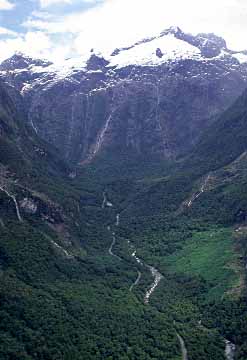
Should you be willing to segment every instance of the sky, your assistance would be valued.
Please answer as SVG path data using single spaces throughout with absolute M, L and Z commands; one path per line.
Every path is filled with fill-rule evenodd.
M 54 62 L 60 62 L 69 57 L 81 56 L 93 49 L 97 52 L 112 52 L 115 48 L 130 45 L 137 41 L 146 37 L 155 35 L 171 26 L 179 26 L 183 31 L 195 34 L 201 32 L 212 32 L 223 37 L 227 41 L 228 47 L 234 50 L 247 50 L 247 0 L 102 0 L 0 0 L 0 62 L 17 52 L 22 52 L 30 56 L 49 59 Z

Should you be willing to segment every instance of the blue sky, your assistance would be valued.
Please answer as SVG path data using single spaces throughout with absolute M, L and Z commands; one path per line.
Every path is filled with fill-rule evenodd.
M 0 0 L 0 42 L 2 53 L 0 56 L 0 60 L 4 59 L 15 52 L 20 51 L 43 57 L 52 57 L 54 50 L 59 48 L 62 58 L 77 52 L 70 48 L 66 47 L 67 43 L 75 40 L 76 36 L 74 32 L 66 30 L 63 34 L 60 30 L 52 30 L 43 28 L 43 25 L 48 24 L 66 23 L 66 19 L 77 14 L 83 14 L 101 3 L 101 0 Z
M 58 62 L 68 57 L 75 56 L 81 56 L 86 53 L 92 48 L 101 52 L 113 50 L 117 47 L 128 45 L 144 37 L 154 35 L 170 26 L 179 26 L 185 31 L 193 33 L 204 32 L 213 32 L 225 38 L 230 48 L 238 50 L 247 49 L 247 4 L 247 0 L 185 0 L 172 1 L 168 0 L 0 0 L 0 61 L 10 56 L 15 52 L 20 51 L 35 57 L 49 58 L 53 61 Z
M 24 33 L 28 31 L 26 27 L 22 25 L 27 19 L 31 17 L 35 18 L 34 14 L 37 12 L 46 12 L 50 15 L 59 18 L 57 17 L 61 16 L 65 14 L 68 15 L 71 13 L 82 12 L 87 10 L 91 8 L 97 4 L 97 1 L 69 0 L 60 1 L 58 0 L 9 0 L 10 1 L 4 0 L 3 3 L 8 3 L 14 6 L 8 10 L 1 10 L 1 0 L 0 1 L 0 26 L 7 28 L 15 32 Z

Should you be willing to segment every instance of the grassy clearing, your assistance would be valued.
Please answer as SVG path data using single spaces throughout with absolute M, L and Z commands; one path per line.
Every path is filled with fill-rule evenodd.
M 194 233 L 191 239 L 186 242 L 183 249 L 166 258 L 166 263 L 169 271 L 175 273 L 181 273 L 192 276 L 198 276 L 206 280 L 210 286 L 209 297 L 221 296 L 231 289 L 235 287 L 239 282 L 240 273 L 235 271 L 239 262 L 238 254 L 236 252 L 232 235 L 232 230 L 229 228 L 215 228 L 208 231 Z

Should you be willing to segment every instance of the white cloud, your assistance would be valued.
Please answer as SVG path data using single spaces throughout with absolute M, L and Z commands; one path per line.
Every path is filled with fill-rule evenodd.
M 49 53 L 52 47 L 52 43 L 47 35 L 41 32 L 29 32 L 23 37 L 20 36 L 13 39 L 8 39 L 0 41 L 1 54 L 0 55 L 0 60 L 3 60 L 11 56 L 16 52 L 21 52 L 34 57 L 48 58 L 50 54 Z
M 230 47 L 237 48 L 247 48 L 247 25 L 246 21 L 247 15 L 247 0 L 226 0 L 222 1 L 208 0 L 192 0 L 182 1 L 158 0 L 147 1 L 139 0 L 107 0 L 102 4 L 86 13 L 69 16 L 65 20 L 68 30 L 77 29 L 79 34 L 76 44 L 79 50 L 83 51 L 83 47 L 89 46 L 94 47 L 102 47 L 106 46 L 110 47 L 119 46 L 130 43 L 143 37 L 149 36 L 161 31 L 169 26 L 176 25 L 180 27 L 185 31 L 194 33 L 203 32 L 213 32 L 221 36 L 225 37 Z
M 72 2 L 72 0 L 40 0 L 40 4 L 41 8 L 45 8 L 51 6 L 51 5 L 62 4 L 71 4 Z
M 225 38 L 230 48 L 237 49 L 247 49 L 247 21 L 247 0 L 226 0 L 222 1 L 208 0 L 189 0 L 185 1 L 155 0 L 105 0 L 97 5 L 84 12 L 78 12 L 58 17 L 52 13 L 42 11 L 33 13 L 31 17 L 24 24 L 28 32 L 26 36 L 22 36 L 0 43 L 1 49 L 5 54 L 4 45 L 8 53 L 12 50 L 25 51 L 34 56 L 40 56 L 54 59 L 87 52 L 92 48 L 104 52 L 109 52 L 116 48 L 128 45 L 145 37 L 154 35 L 174 24 L 186 32 L 196 33 L 201 32 L 213 32 Z M 46 6 L 60 2 L 67 3 L 75 0 L 40 0 Z M 83 0 L 89 2 L 98 2 L 98 0 Z
M 15 32 L 6 28 L 0 26 L 0 35 L 15 36 L 19 35 Z
M 247 13 L 247 0 L 224 0 L 224 2 L 212 0 L 190 0 L 177 2 L 168 0 L 106 0 L 86 12 L 76 13 L 51 20 L 42 18 L 36 19 L 32 18 L 25 22 L 25 26 L 30 29 L 34 29 L 44 31 L 48 33 L 72 33 L 76 35 L 76 39 L 74 45 L 79 53 L 86 51 L 89 48 L 106 49 L 112 49 L 129 44 L 144 37 L 152 35 L 172 25 L 178 25 L 185 31 L 194 33 L 203 32 L 213 32 L 221 36 L 225 37 L 231 47 L 236 48 L 247 48 L 247 43 L 243 42 L 247 35 L 247 25 L 246 21 Z M 59 0 L 41 0 L 48 2 L 53 2 Z M 84 0 L 92 2 L 96 0 Z
M 10 10 L 14 8 L 15 6 L 14 4 L 7 0 L 0 0 L 0 10 Z

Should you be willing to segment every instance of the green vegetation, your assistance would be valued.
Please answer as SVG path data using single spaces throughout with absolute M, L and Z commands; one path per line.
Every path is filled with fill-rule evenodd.
M 234 248 L 231 229 L 212 229 L 209 231 L 193 234 L 191 238 L 183 244 L 183 249 L 166 258 L 168 270 L 174 273 L 183 274 L 200 277 L 206 280 L 212 287 L 209 294 L 211 299 L 212 296 L 219 298 L 228 290 L 234 287 L 238 281 L 238 277 L 234 270 L 238 261 L 238 258 Z
M 0 193 L 0 359 L 7 360 L 62 360 L 73 359 L 142 360 L 181 360 L 181 351 L 176 333 L 183 337 L 191 360 L 224 360 L 224 337 L 237 345 L 236 360 L 247 360 L 247 315 L 245 266 L 247 254 L 246 228 L 247 210 L 246 183 L 246 156 L 238 157 L 246 150 L 245 133 L 245 101 L 241 99 L 237 110 L 231 109 L 220 121 L 217 129 L 209 129 L 192 154 L 172 165 L 157 159 L 128 159 L 126 155 L 108 158 L 102 156 L 86 167 L 77 169 L 77 178 L 69 177 L 71 170 L 60 158 L 56 150 L 44 143 L 9 112 L 10 103 L 0 111 L 1 128 L 0 147 L 0 179 L 2 186 L 15 196 L 19 204 L 26 198 L 37 206 L 37 211 L 31 212 L 20 206 L 23 222 L 18 221 L 14 202 L 4 191 Z M 131 255 L 134 249 L 146 264 L 155 266 L 164 276 L 150 299 L 150 305 L 143 305 L 143 298 L 153 279 L 147 267 L 137 263 Z M 117 234 L 113 252 L 122 257 L 120 261 L 108 253 L 113 238 L 107 229 L 108 225 Z M 188 202 L 199 190 L 209 172 L 210 179 L 204 191 L 188 207 Z M 102 209 L 103 191 L 114 206 Z M 129 291 L 137 276 L 137 270 L 142 274 L 139 284 Z M 121 213 L 119 226 L 114 225 L 117 213 Z M 234 116 L 234 130 L 228 127 Z M 216 141 L 215 134 L 220 132 L 222 138 Z

